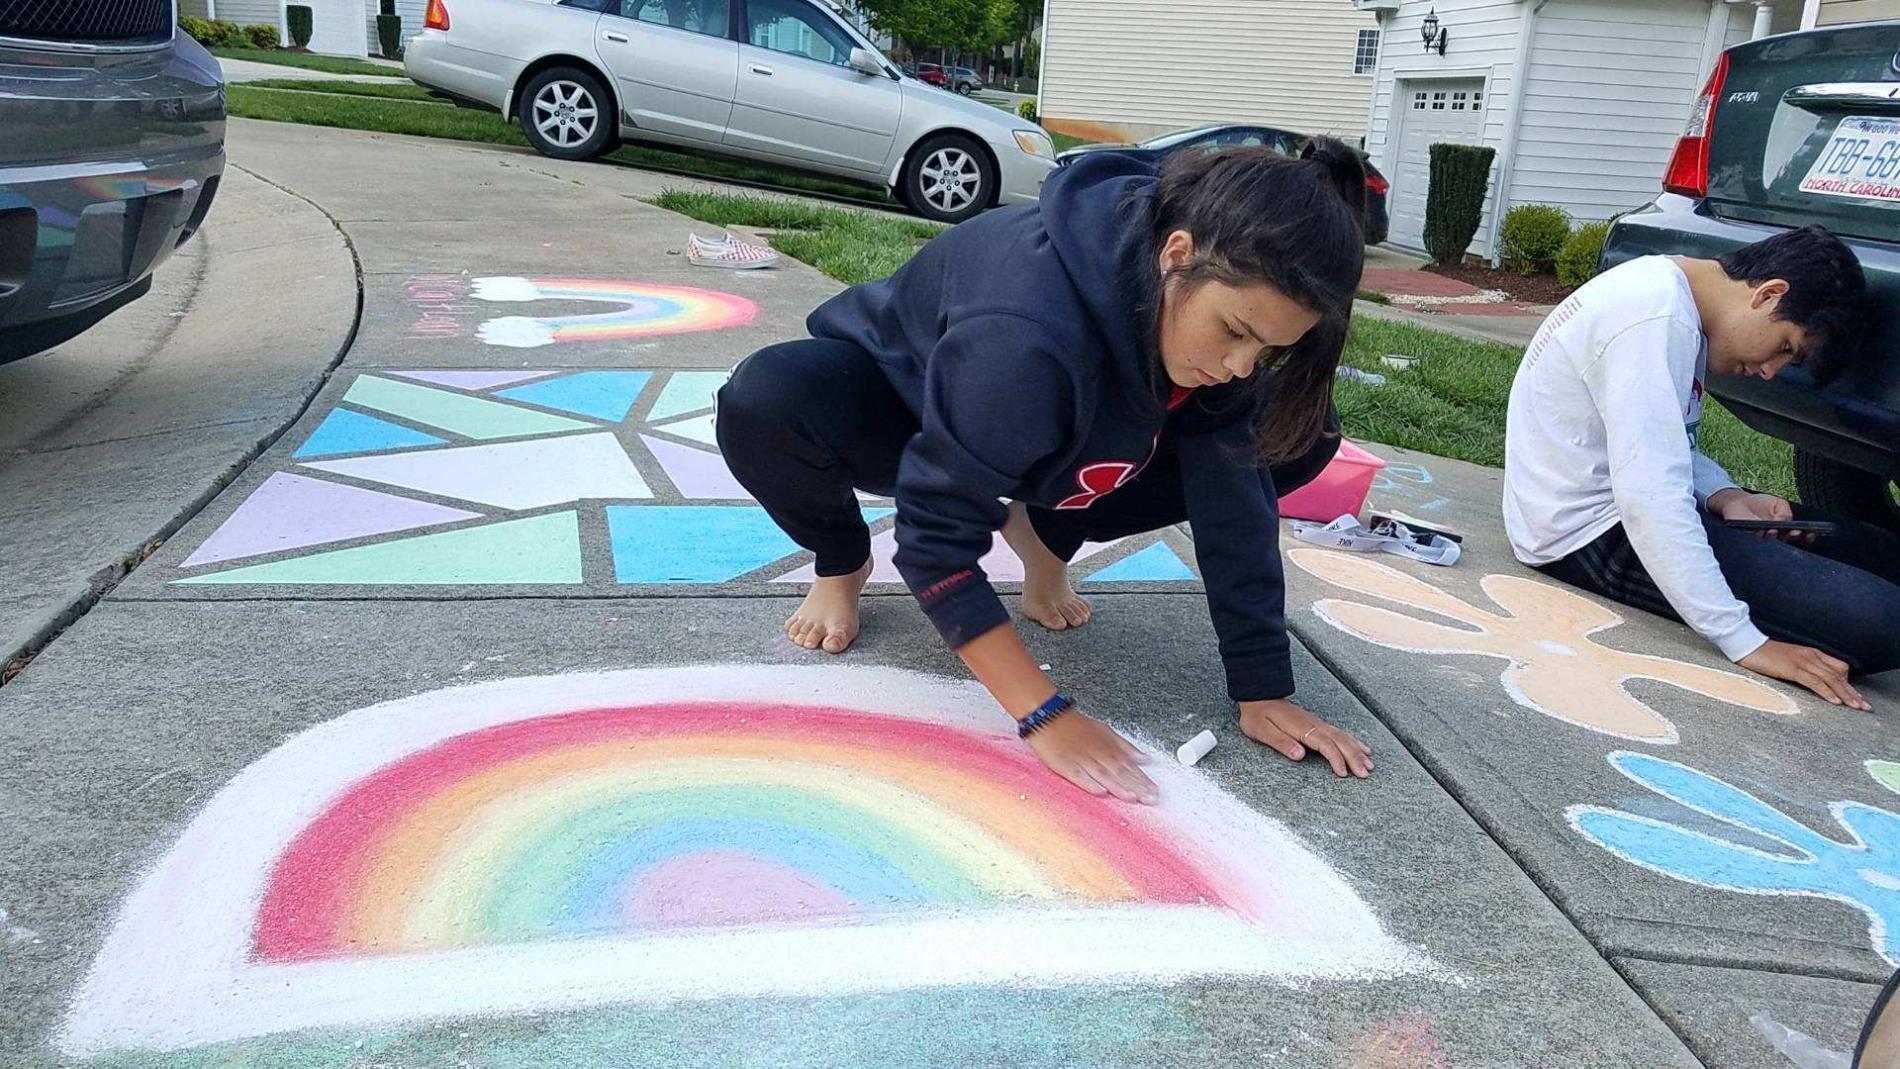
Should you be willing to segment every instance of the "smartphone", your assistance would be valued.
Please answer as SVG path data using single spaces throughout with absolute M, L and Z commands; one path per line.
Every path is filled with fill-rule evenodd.
M 1771 530 L 1795 532 L 1809 532 L 1823 536 L 1835 534 L 1837 527 L 1832 521 L 1813 520 L 1754 520 L 1724 519 L 1724 525 L 1732 529 L 1746 531 Z

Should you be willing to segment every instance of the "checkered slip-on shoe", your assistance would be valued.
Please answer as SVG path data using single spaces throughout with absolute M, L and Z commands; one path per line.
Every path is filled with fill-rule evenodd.
M 740 270 L 768 268 L 776 265 L 780 254 L 768 247 L 739 241 L 726 234 L 712 240 L 693 235 L 689 239 L 689 261 L 695 265 Z

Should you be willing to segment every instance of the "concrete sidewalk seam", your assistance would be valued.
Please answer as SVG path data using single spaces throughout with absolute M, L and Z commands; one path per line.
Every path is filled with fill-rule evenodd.
M 1289 620 L 1289 632 L 1326 671 L 1398 740 L 1445 794 L 1527 879 L 1617 976 L 1633 996 L 1696 1057 L 1688 1035 L 1675 1027 L 1616 964 L 1614 960 L 1580 923 L 1576 912 L 1569 908 L 1560 894 L 1532 871 L 1472 808 L 1450 782 L 1447 773 L 1429 750 L 1419 745 L 1408 730 L 1383 714 L 1379 706 L 1325 650 L 1305 641 Z
M 1848 970 L 1818 966 L 1803 968 L 1776 967 L 1775 962 L 1749 961 L 1698 954 L 1663 954 L 1640 950 L 1618 950 L 1611 957 L 1659 963 L 1750 972 L 1765 975 L 1775 975 L 1830 980 L 1859 984 L 1875 983 L 1863 975 L 1855 974 Z M 1642 918 L 1618 918 L 1627 919 L 1646 920 Z M 1661 923 L 1647 920 L 1651 924 Z
M 190 500 L 125 558 L 101 569 L 88 578 L 86 592 L 71 601 L 16 648 L 0 652 L 0 688 L 19 676 L 35 656 L 94 608 L 148 558 L 152 550 L 178 532 L 219 496 L 232 482 L 304 417 L 352 348 L 361 325 L 364 307 L 364 282 L 361 259 L 353 241 L 334 216 L 312 200 L 229 161 L 226 166 L 309 205 L 331 223 L 342 242 L 354 268 L 355 306 L 349 329 L 337 351 L 299 405 L 275 430 L 263 436 L 238 459 L 217 475 L 203 491 Z M 195 284 L 209 271 L 209 253 L 200 262 L 192 296 L 193 303 L 199 294 Z M 183 321 L 179 317 L 174 322 L 166 337 Z M 101 399 L 111 397 L 111 390 L 102 391 Z

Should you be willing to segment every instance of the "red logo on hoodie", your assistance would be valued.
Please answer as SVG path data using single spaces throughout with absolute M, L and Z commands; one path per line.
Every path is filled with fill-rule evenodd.
M 1119 461 L 1107 461 L 1087 465 L 1076 472 L 1076 480 L 1082 491 L 1063 500 L 1055 505 L 1055 509 L 1084 509 L 1089 507 L 1096 499 L 1109 493 L 1132 479 L 1139 469 L 1137 464 Z

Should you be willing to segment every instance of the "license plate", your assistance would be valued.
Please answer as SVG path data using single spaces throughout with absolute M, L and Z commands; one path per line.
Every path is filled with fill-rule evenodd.
M 1802 191 L 1827 195 L 1900 203 L 1900 120 L 1876 117 L 1848 116 L 1839 122 L 1824 150 L 1798 186 Z

